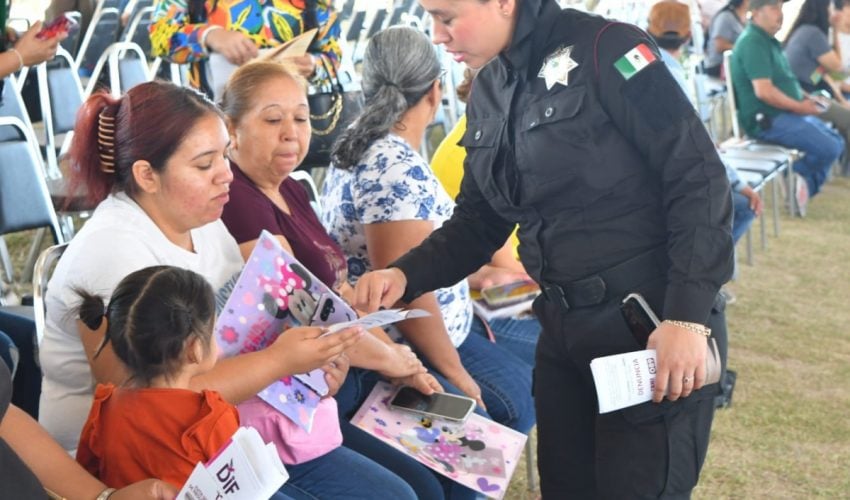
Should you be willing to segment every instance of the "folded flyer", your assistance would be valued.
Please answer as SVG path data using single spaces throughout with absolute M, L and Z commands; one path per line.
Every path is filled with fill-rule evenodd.
M 240 427 L 228 443 L 206 464 L 198 463 L 177 496 L 177 500 L 251 500 L 269 498 L 288 480 L 289 476 L 273 444 L 264 442 L 256 430 L 249 427 Z

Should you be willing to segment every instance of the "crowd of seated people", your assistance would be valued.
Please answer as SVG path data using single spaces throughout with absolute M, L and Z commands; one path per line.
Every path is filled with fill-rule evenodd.
M 509 240 L 488 265 L 452 287 L 422 295 L 408 305 L 432 314 L 382 330 L 353 327 L 325 337 L 319 327 L 291 327 L 266 349 L 225 359 L 216 357 L 214 295 L 234 282 L 265 229 L 327 286 L 351 302 L 352 286 L 364 272 L 384 267 L 426 238 L 452 214 L 454 201 L 434 172 L 439 167 L 451 177 L 462 171 L 463 157 L 436 156 L 434 170 L 419 152 L 425 132 L 442 103 L 443 68 L 431 42 L 417 29 L 396 27 L 379 32 L 367 43 L 362 68 L 363 112 L 337 142 L 322 197 L 323 213 L 316 214 L 303 187 L 289 176 L 307 156 L 311 135 L 308 84 L 335 68 L 340 52 L 328 39 L 308 62 L 249 62 L 236 69 L 223 89 L 219 108 L 197 90 L 159 81 L 140 84 L 118 99 L 97 92 L 81 107 L 69 156 L 72 189 L 81 188 L 97 207 L 63 255 L 48 285 L 46 326 L 40 352 L 43 382 L 38 425 L 7 402 L 10 356 L 3 356 L 0 371 L 0 450 L 16 467 L 0 474 L 14 474 L 23 497 L 43 487 L 67 497 L 171 498 L 198 462 L 210 459 L 240 425 L 250 425 L 275 446 L 291 477 L 274 498 L 373 498 L 376 490 L 392 498 L 475 498 L 475 492 L 433 472 L 406 455 L 355 429 L 349 420 L 380 379 L 410 385 L 425 393 L 444 391 L 467 395 L 478 401 L 477 413 L 527 434 L 536 422 L 530 388 L 539 323 L 529 316 L 486 321 L 474 315 L 469 290 L 528 278 Z M 738 116 L 749 136 L 799 149 L 806 155 L 794 166 L 812 197 L 818 192 L 845 146 L 843 86 L 828 75 L 841 69 L 839 53 L 827 41 L 821 17 L 803 17 L 827 1 L 808 0 L 783 50 L 773 36 L 781 24 L 781 0 L 731 0 L 712 23 L 711 60 L 733 45 L 732 77 L 741 100 Z M 274 380 L 323 367 L 331 393 L 319 404 L 313 433 L 308 434 L 255 395 Z M 217 30 L 218 17 L 197 26 L 166 13 L 180 2 L 161 2 L 156 30 L 174 32 L 170 22 L 181 21 L 183 41 L 154 34 L 163 52 L 199 61 L 208 49 L 239 48 L 229 19 Z M 728 167 L 735 209 L 732 232 L 738 240 L 762 209 L 761 198 Z M 680 75 L 679 50 L 689 37 L 682 26 L 649 26 L 673 75 Z M 10 70 L 50 56 L 56 47 L 45 44 L 42 55 L 10 63 Z M 804 95 L 823 87 L 835 99 L 822 110 L 817 98 Z M 690 19 L 686 4 L 675 4 L 661 17 Z M 45 444 L 39 456 L 27 451 L 26 439 Z M 28 32 L 17 46 L 35 43 Z M 323 14 L 324 2 L 307 2 Z M 749 25 L 740 21 L 747 10 L 752 14 Z M 462 119 L 454 136 L 464 132 Z M 235 52 L 228 59 L 244 62 Z

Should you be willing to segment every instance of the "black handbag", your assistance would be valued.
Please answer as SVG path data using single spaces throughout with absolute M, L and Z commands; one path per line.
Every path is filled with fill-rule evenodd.
M 302 168 L 323 167 L 328 166 L 331 162 L 331 153 L 334 143 L 339 136 L 359 115 L 363 107 L 363 98 L 362 91 L 353 78 L 349 75 L 344 86 L 338 74 L 327 71 L 327 63 L 322 58 L 322 63 L 325 67 L 328 74 L 332 75 L 328 84 L 315 90 L 308 95 L 312 131 L 312 135 L 308 153 L 302 164 Z

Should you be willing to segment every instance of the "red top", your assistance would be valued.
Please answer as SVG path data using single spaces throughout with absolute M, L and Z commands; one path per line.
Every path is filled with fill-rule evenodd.
M 179 488 L 185 483 L 197 463 L 209 461 L 239 428 L 238 414 L 235 407 L 224 401 L 217 392 L 206 390 L 200 393 L 182 389 L 118 389 L 109 384 L 97 386 L 91 411 L 83 428 L 77 452 L 77 461 L 89 472 L 111 487 L 120 488 L 147 478 L 159 478 Z

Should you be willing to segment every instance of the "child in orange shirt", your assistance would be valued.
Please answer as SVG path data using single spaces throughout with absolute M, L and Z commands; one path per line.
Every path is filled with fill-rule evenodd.
M 81 291 L 80 320 L 92 330 L 99 328 L 103 319 L 107 320 L 106 335 L 95 356 L 100 355 L 108 342 L 127 370 L 128 380 L 123 386 L 97 385 L 93 405 L 83 429 L 76 460 L 103 482 L 118 488 L 149 477 L 157 477 L 178 487 L 183 485 L 198 462 L 210 460 L 239 428 L 238 412 L 216 392 L 207 390 L 197 392 L 189 389 L 189 379 L 210 370 L 216 362 L 217 350 L 213 330 L 215 315 L 214 292 L 205 279 L 192 271 L 169 266 L 153 266 L 131 273 L 118 284 L 106 309 L 102 298 Z

